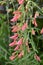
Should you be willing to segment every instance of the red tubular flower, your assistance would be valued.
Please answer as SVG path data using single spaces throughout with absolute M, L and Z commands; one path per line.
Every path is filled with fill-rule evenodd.
M 16 32 L 13 37 L 12 35 L 10 38 L 16 40 L 18 38 L 18 34 Z
M 37 27 L 38 26 L 35 18 L 32 22 L 32 24 L 36 25 L 34 26 Z
M 39 56 L 36 56 L 37 60 L 37 61 L 41 61 Z
M 18 15 L 15 15 L 11 20 L 12 22 L 16 22 L 20 17 L 19 13 Z
M 22 57 L 22 53 L 21 52 L 18 56 L 18 58 L 21 58 Z
M 19 5 L 20 4 L 23 4 L 24 2 L 24 0 L 18 0 Z
M 40 62 L 41 60 L 39 56 L 35 55 L 34 58 L 38 61 Z
M 39 15 L 38 11 L 37 13 L 36 11 L 34 18 L 37 18 Z
M 22 31 L 23 31 L 28 27 L 27 23 L 24 23 L 23 27 L 22 25 Z
M 17 45 L 21 45 L 23 42 L 23 38 L 21 38 L 17 43 Z
M 24 55 L 24 51 L 21 51 L 18 56 L 18 58 L 20 58 Z
M 16 46 L 14 50 L 15 51 L 19 49 L 19 46 Z
M 40 32 L 42 35 L 43 33 L 43 27 Z
M 12 47 L 15 45 L 16 45 L 17 42 L 15 41 L 11 43 L 10 42 L 9 46 Z
M 32 28 L 32 35 L 35 35 L 35 32 Z
M 11 19 L 12 22 L 16 22 L 20 17 L 21 16 L 21 12 L 17 10 L 18 11 L 15 11 L 12 13 L 16 15 Z
M 10 56 L 9 58 L 11 61 L 15 59 L 16 56 L 12 56 L 14 55 Z
M 18 32 L 20 29 L 20 27 L 16 26 L 15 26 L 12 31 L 13 32 Z
M 26 44 L 27 47 L 28 45 L 28 41 L 27 40 L 25 44 Z

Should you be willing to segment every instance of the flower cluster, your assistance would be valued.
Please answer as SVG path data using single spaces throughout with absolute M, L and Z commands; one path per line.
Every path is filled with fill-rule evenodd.
M 10 43 L 9 45 L 10 47 L 13 47 L 13 51 L 14 51 L 12 54 L 9 58 L 10 58 L 10 60 L 14 60 L 17 56 L 18 58 L 22 58 L 24 56 L 25 53 L 24 52 L 23 46 L 25 45 L 26 46 L 27 52 L 30 52 L 30 48 L 29 48 L 29 42 L 31 43 L 31 45 L 34 46 L 32 45 L 32 42 L 29 41 L 29 39 L 28 39 L 28 34 L 30 34 L 31 33 L 32 34 L 30 38 L 30 40 L 33 35 L 36 35 L 36 30 L 35 30 L 38 27 L 37 21 L 36 21 L 37 16 L 39 16 L 39 13 L 38 12 L 35 13 L 34 18 L 32 19 L 32 21 L 30 21 L 29 22 L 27 20 L 22 20 L 22 21 L 20 21 L 20 23 L 18 23 L 18 20 L 20 20 L 21 19 L 21 17 L 23 18 L 22 16 L 23 16 L 24 12 L 27 13 L 28 12 L 26 8 L 25 11 L 23 12 L 20 9 L 22 4 L 23 5 L 24 4 L 24 0 L 17 0 L 20 6 L 18 8 L 16 11 L 13 12 L 14 15 L 13 18 L 11 19 L 11 22 L 16 23 L 15 25 L 11 27 L 12 28 L 12 31 L 15 34 L 9 38 L 13 40 L 13 42 Z M 34 57 L 37 61 L 40 61 L 40 57 L 39 56 L 35 55 L 35 57 Z M 43 27 L 42 30 L 40 31 L 40 34 L 43 34 Z M 24 17 L 27 17 L 26 13 Z M 31 26 L 31 25 L 34 25 L 34 27 Z M 30 17 L 30 19 L 33 17 Z M 28 23 L 30 23 L 29 25 Z M 26 35 L 24 35 L 25 33 Z M 32 41 L 34 40 L 32 39 Z M 18 53 L 16 51 L 18 51 Z M 27 37 L 25 38 L 25 37 Z M 35 49 L 35 47 L 34 48 Z M 29 27 L 30 26 L 30 27 Z M 23 34 L 23 35 L 22 35 Z
M 10 60 L 14 60 L 17 56 L 19 58 L 23 57 L 24 53 L 24 51 L 22 47 L 23 43 L 24 45 L 23 38 L 24 37 L 19 38 L 19 34 L 18 33 L 21 29 L 21 31 L 25 31 L 28 27 L 28 26 L 27 22 L 23 23 L 23 25 L 21 26 L 17 25 L 17 24 L 16 21 L 17 22 L 20 17 L 21 17 L 22 14 L 23 13 L 18 10 L 17 10 L 13 12 L 14 15 L 12 19 L 11 18 L 11 22 L 15 22 L 16 23 L 16 25 L 12 26 L 11 29 L 12 27 L 12 32 L 15 34 L 9 38 L 15 40 L 9 44 L 10 47 L 14 47 L 14 51 L 10 57 L 9 56 Z M 20 5 L 24 3 L 24 0 L 18 0 L 18 2 Z M 27 46 L 28 46 L 28 44 L 27 41 L 25 45 Z M 29 51 L 29 47 L 27 50 Z M 18 53 L 15 52 L 18 51 Z M 27 45 L 26 45 L 26 44 L 27 44 Z

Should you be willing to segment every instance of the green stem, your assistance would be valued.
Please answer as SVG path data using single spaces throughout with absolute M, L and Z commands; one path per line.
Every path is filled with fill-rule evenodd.
M 9 13 L 7 11 L 7 17 L 8 29 L 8 34 L 9 32 L 8 36 L 10 37 L 10 33 L 9 24 Z M 9 1 L 7 1 L 6 11 L 7 10 L 9 9 Z M 9 42 L 10 44 L 10 40 L 9 38 Z
M 40 12 L 42 16 L 43 15 L 43 11 L 41 9 L 36 3 L 32 1 L 28 1 L 27 4 L 27 6 L 30 2 L 31 3 L 36 7 L 40 10 L 38 11 L 42 11 Z

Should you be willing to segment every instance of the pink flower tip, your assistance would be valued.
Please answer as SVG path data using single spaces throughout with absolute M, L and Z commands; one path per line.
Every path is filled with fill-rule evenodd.
M 35 55 L 34 58 L 38 61 L 40 62 L 41 60 L 39 56 L 37 55 Z
M 24 23 L 23 27 L 22 25 L 22 31 L 23 31 L 28 27 L 27 23 Z
M 20 58 L 24 55 L 24 51 L 21 51 L 18 56 L 18 58 Z
M 15 51 L 19 49 L 19 46 L 16 46 L 14 50 Z
M 9 46 L 12 47 L 15 45 L 16 45 L 17 42 L 15 41 L 11 43 L 10 42 Z
M 20 4 L 23 4 L 24 2 L 24 0 L 18 0 L 19 5 Z
M 11 61 L 15 59 L 15 56 L 10 56 L 9 58 Z
M 17 43 L 17 45 L 21 45 L 23 42 L 23 38 L 21 38 Z
M 18 34 L 16 32 L 13 37 L 12 35 L 10 38 L 16 40 L 18 38 Z
M 35 32 L 32 28 L 32 35 L 35 35 Z
M 33 23 L 36 28 L 38 25 L 36 21 L 36 20 L 35 18 L 32 22 L 32 25 Z
M 43 33 L 43 27 L 40 32 L 42 35 Z

